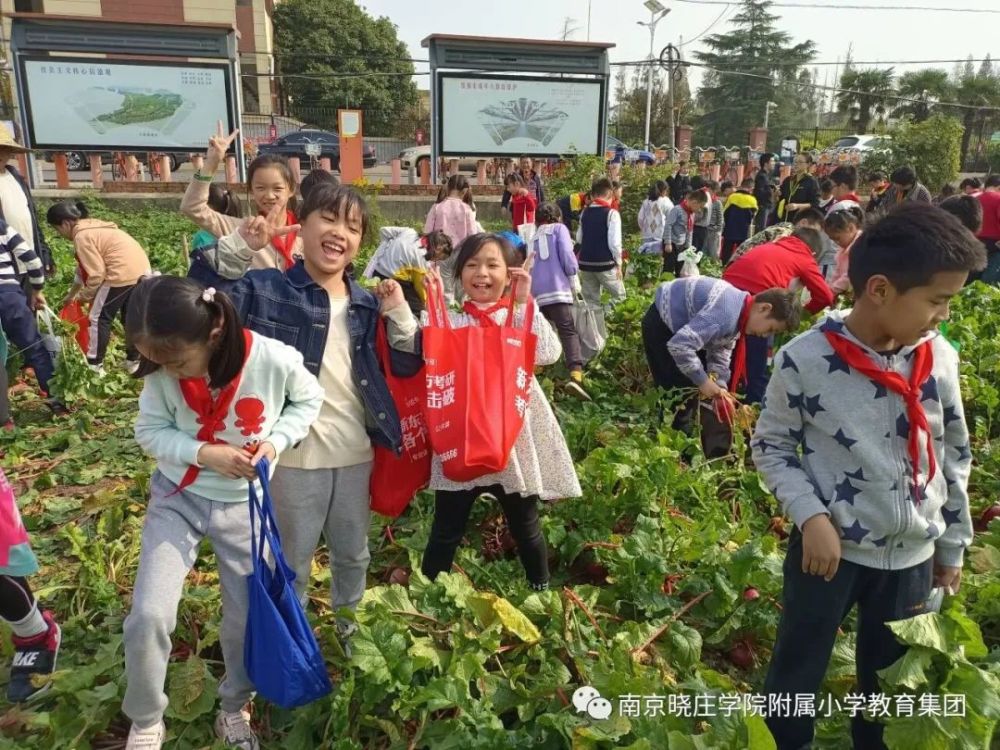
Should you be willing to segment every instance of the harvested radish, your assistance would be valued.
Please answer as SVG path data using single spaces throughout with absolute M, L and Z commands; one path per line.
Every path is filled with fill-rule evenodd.
M 745 587 L 743 594 L 743 599 L 748 602 L 754 601 L 760 598 L 759 590 L 752 586 Z
M 1000 502 L 987 508 L 982 514 L 979 520 L 976 524 L 976 530 L 982 532 L 987 532 L 990 522 L 996 518 L 1000 518 Z
M 394 568 L 391 572 L 389 578 L 389 583 L 407 587 L 410 579 L 410 574 L 405 568 Z
M 726 655 L 729 661 L 735 666 L 743 670 L 749 670 L 753 668 L 755 663 L 753 651 L 746 641 L 740 641 L 735 644 L 727 651 Z

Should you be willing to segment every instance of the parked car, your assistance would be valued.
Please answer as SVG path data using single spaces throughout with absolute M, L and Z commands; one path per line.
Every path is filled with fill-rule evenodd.
M 330 158 L 332 170 L 340 170 L 340 150 L 339 135 L 334 132 L 315 129 L 301 129 L 279 137 L 270 143 L 261 144 L 258 149 L 258 154 L 277 154 L 289 157 L 298 157 L 304 166 L 310 163 L 311 153 L 307 146 L 314 145 L 319 147 L 318 158 Z M 377 162 L 374 146 L 363 145 L 363 166 L 367 168 L 374 167 Z
M 655 155 L 651 152 L 640 149 L 633 149 L 617 138 L 607 135 L 605 144 L 606 157 L 609 163 L 615 164 L 626 163 L 631 164 L 642 163 L 647 165 L 651 165 L 655 164 L 657 160 Z
M 849 157 L 854 156 L 857 162 L 863 162 L 867 156 L 877 152 L 883 152 L 887 150 L 891 142 L 891 136 L 874 134 L 859 134 L 842 137 L 821 152 L 821 157 L 826 157 L 827 161 L 835 162 L 852 161 Z
M 625 143 L 612 136 L 607 136 L 605 143 L 605 152 L 609 163 L 635 163 L 656 164 L 656 158 L 653 153 L 628 147 Z M 421 161 L 429 162 L 431 157 L 431 145 L 422 145 L 408 148 L 401 151 L 398 157 L 401 162 L 401 168 L 406 171 L 412 167 L 419 171 Z M 458 158 L 460 171 L 476 172 L 478 161 L 488 157 L 482 156 L 461 156 L 449 158 Z
M 89 157 L 90 153 L 78 151 L 66 152 L 68 169 L 72 172 L 79 171 L 86 171 L 90 169 Z M 170 158 L 170 168 L 172 172 L 176 170 L 180 164 L 186 163 L 189 159 L 188 154 L 178 153 L 165 154 Z M 102 165 L 108 165 L 113 163 L 113 152 L 100 152 Z M 135 154 L 140 163 L 147 164 L 147 152 L 139 152 Z M 57 152 L 44 152 L 44 160 L 51 162 Z

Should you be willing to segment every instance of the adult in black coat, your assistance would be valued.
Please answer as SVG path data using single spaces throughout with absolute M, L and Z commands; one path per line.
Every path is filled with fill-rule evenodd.
M 794 157 L 792 174 L 781 183 L 779 190 L 779 198 L 777 214 L 778 220 L 795 223 L 798 213 L 807 209 L 818 207 L 821 193 L 819 184 L 815 177 L 810 174 L 810 169 L 813 162 L 811 155 L 804 153 L 799 153 Z
M 759 170 L 755 176 L 753 194 L 757 202 L 758 208 L 754 223 L 754 234 L 762 231 L 767 225 L 767 220 L 773 206 L 771 180 L 774 163 L 774 155 L 768 151 L 759 156 Z

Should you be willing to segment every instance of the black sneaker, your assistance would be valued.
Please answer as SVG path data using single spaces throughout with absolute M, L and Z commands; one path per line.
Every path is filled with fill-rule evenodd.
M 45 404 L 51 411 L 53 416 L 63 416 L 69 414 L 70 412 L 67 406 L 59 400 L 55 398 L 50 398 L 45 400 Z
M 49 625 L 47 632 L 31 638 L 12 638 L 15 649 L 7 692 L 8 701 L 15 703 L 26 701 L 46 691 L 52 684 L 48 681 L 39 687 L 34 684 L 33 677 L 51 675 L 55 670 L 61 638 L 61 630 L 50 612 L 44 611 L 43 618 Z

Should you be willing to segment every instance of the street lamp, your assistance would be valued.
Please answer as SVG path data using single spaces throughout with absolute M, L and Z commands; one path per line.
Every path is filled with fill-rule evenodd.
M 764 124 L 763 126 L 765 130 L 768 128 L 769 118 L 770 111 L 772 107 L 777 107 L 779 104 L 769 101 L 766 104 L 765 111 Z
M 648 61 L 646 112 L 644 134 L 645 148 L 650 149 L 650 129 L 653 77 L 653 56 L 655 32 L 656 25 L 671 11 L 656 0 L 645 0 L 644 7 L 651 13 L 650 22 L 638 21 L 637 24 L 648 28 L 650 32 L 650 45 Z

